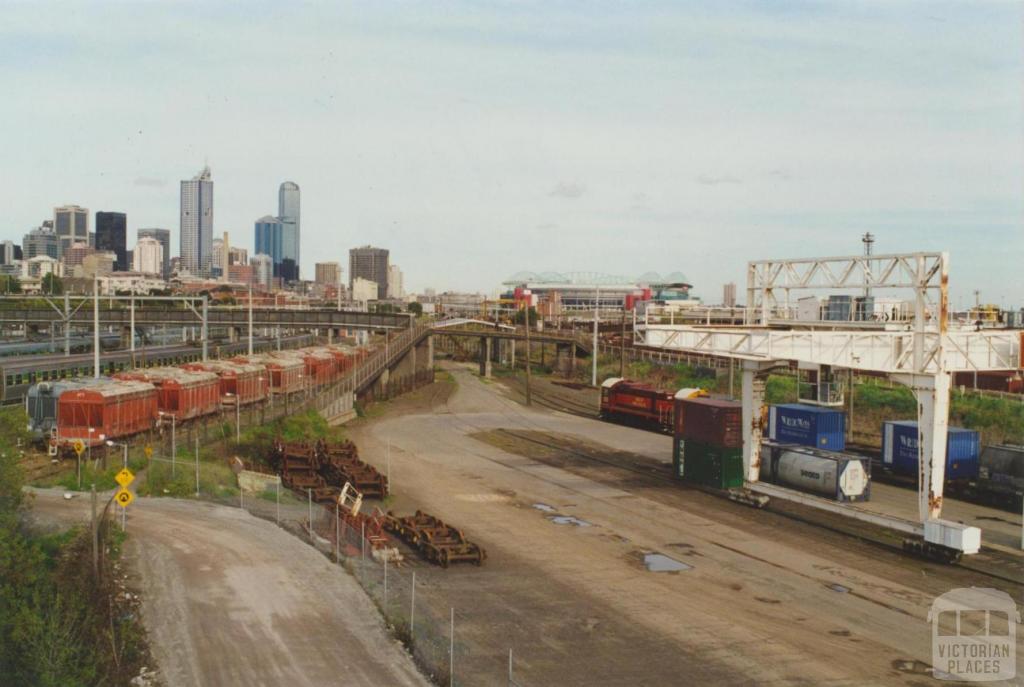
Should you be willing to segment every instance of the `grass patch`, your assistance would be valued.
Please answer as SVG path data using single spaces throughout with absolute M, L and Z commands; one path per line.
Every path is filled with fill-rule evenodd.
M 154 462 L 147 473 L 147 478 L 138 490 L 141 495 L 152 496 L 195 497 L 196 491 L 196 467 L 193 456 L 192 460 L 181 462 L 175 465 L 162 461 Z M 237 496 L 238 490 L 236 477 L 226 462 L 219 460 L 199 460 L 199 492 L 201 496 L 210 496 L 218 498 Z
M 123 468 L 123 460 L 121 456 L 108 455 L 107 469 L 103 470 L 100 460 L 88 461 L 84 453 L 81 462 L 81 491 L 88 491 L 93 483 L 98 491 L 105 491 L 119 487 L 114 478 Z M 76 461 L 70 461 L 67 468 L 58 473 L 34 481 L 33 486 L 44 487 L 59 487 L 69 491 L 79 491 L 78 468 Z M 130 456 L 128 464 L 130 469 L 136 474 L 145 468 L 146 464 L 145 458 Z

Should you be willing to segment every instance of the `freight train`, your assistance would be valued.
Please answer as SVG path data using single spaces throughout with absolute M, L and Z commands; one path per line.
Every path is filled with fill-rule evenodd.
M 647 428 L 666 433 L 673 431 L 674 394 L 660 391 L 649 385 L 614 377 L 605 380 L 601 386 L 600 418 Z
M 0 404 L 8 405 L 24 402 L 32 385 L 42 382 L 55 382 L 93 377 L 94 371 L 94 362 L 92 353 L 66 356 L 57 354 L 20 356 L 0 359 Z M 134 352 L 123 350 L 101 354 L 101 374 L 108 376 L 135 366 L 171 366 L 202 360 L 202 349 L 191 344 L 148 348 Z M 208 347 L 208 356 L 214 358 L 221 358 L 244 354 L 249 349 L 246 342 L 213 344 Z M 304 334 L 281 338 L 280 345 L 287 348 L 307 346 L 313 343 L 313 336 Z M 254 351 L 268 351 L 274 349 L 278 344 L 276 339 L 254 339 Z
M 98 379 L 84 378 L 40 382 L 28 388 L 25 403 L 29 418 L 29 429 L 37 440 L 46 444 L 51 455 L 67 453 L 78 440 L 87 446 L 101 446 L 108 440 L 119 440 L 155 429 L 161 421 L 169 417 L 179 424 L 203 418 L 218 413 L 225 407 L 241 406 L 261 402 L 273 394 L 315 393 L 319 389 L 336 381 L 367 353 L 365 349 L 341 346 L 330 346 L 276 352 L 266 357 L 267 363 L 254 361 L 257 356 L 241 356 L 231 360 L 185 361 L 176 366 L 112 370 L 112 375 Z

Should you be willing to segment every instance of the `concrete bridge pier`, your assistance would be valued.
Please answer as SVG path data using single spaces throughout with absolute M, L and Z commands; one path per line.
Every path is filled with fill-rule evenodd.
M 481 337 L 480 342 L 480 376 L 486 378 L 490 378 L 492 371 L 492 351 L 493 341 L 491 337 Z

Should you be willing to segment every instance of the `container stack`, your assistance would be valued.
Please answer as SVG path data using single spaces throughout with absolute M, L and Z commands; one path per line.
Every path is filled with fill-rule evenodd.
M 724 489 L 742 487 L 744 481 L 742 447 L 742 406 L 737 402 L 706 398 L 682 398 L 678 394 L 675 401 L 675 420 L 673 446 L 673 463 L 675 476 L 690 482 L 713 488 Z

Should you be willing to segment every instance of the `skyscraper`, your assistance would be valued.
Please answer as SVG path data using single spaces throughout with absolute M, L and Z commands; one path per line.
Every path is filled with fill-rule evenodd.
M 117 257 L 115 264 L 115 271 L 127 271 L 129 267 L 127 259 L 126 230 L 126 217 L 125 213 L 97 211 L 96 216 L 96 250 L 114 252 Z
M 287 181 L 281 184 L 279 190 L 279 201 L 278 216 L 282 224 L 282 251 L 279 270 L 277 261 L 275 261 L 275 275 L 280 276 L 286 281 L 295 281 L 299 279 L 300 273 L 300 188 L 295 182 Z
M 270 290 L 271 286 L 273 266 L 271 256 L 258 253 L 250 257 L 250 265 L 254 284 L 262 287 L 266 290 Z
M 181 181 L 180 209 L 180 251 L 182 268 L 198 276 L 209 276 L 211 266 L 213 231 L 213 185 L 210 168 L 207 166 L 192 179 Z
M 71 245 L 77 242 L 89 243 L 88 209 L 73 205 L 68 205 L 54 208 L 54 214 L 53 227 L 59 241 L 59 253 L 62 255 L 64 249 L 70 248 Z
M 404 298 L 403 275 L 398 265 L 390 264 L 388 268 L 387 298 L 391 299 L 399 299 Z
M 60 256 L 60 240 L 55 232 L 48 228 L 40 227 L 30 231 L 23 239 L 23 259 L 26 260 L 42 255 L 46 255 L 55 259 Z
M 283 252 L 283 237 L 284 229 L 283 224 L 279 218 L 268 215 L 255 221 L 254 253 L 268 256 L 271 260 L 273 277 L 281 276 Z
M 146 228 L 137 230 L 137 239 L 152 238 L 158 240 L 162 247 L 162 254 L 163 266 L 161 276 L 165 279 L 169 277 L 171 272 L 170 265 L 171 256 L 170 245 L 170 230 L 161 228 Z
M 363 278 L 376 283 L 378 292 L 377 299 L 387 298 L 388 285 L 389 250 L 369 246 L 363 247 L 350 249 L 349 290 L 352 290 L 354 278 Z
M 330 285 L 339 285 L 341 280 L 341 264 L 336 262 L 315 263 L 315 281 L 317 284 Z
M 160 274 L 163 269 L 163 246 L 157 239 L 150 237 L 140 237 L 133 251 L 134 271 L 149 274 Z

